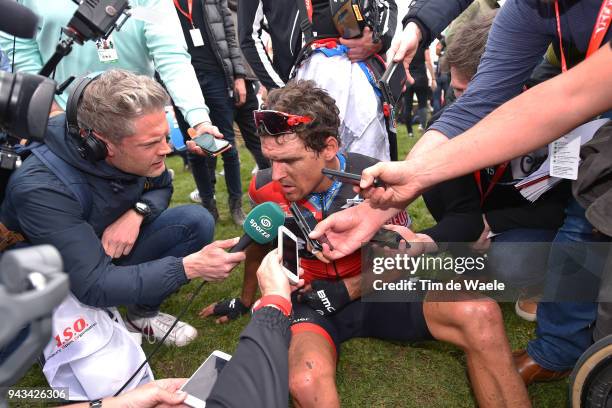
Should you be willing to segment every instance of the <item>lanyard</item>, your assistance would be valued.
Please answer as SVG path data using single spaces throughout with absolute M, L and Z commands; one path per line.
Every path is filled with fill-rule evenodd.
M 178 0 L 174 0 L 175 7 L 176 7 L 178 11 L 186 17 L 190 23 L 192 27 L 196 28 L 195 27 L 193 23 L 193 0 L 187 0 L 187 2 L 188 12 L 185 12 L 181 7 Z
M 320 208 L 322 212 L 324 219 L 325 217 L 325 212 L 330 208 L 332 203 L 338 192 L 342 186 L 342 182 L 338 180 L 334 180 L 332 186 L 324 192 L 318 193 L 312 193 L 308 196 L 308 200 L 314 207 L 316 209 Z M 346 161 L 345 157 L 341 154 L 336 154 L 340 164 L 340 171 L 344 171 L 346 166 Z
M 502 177 L 510 161 L 506 161 L 508 162 L 503 163 L 496 167 L 496 169 L 492 179 L 486 191 L 483 194 L 483 189 L 482 184 L 481 175 L 480 171 L 474 171 L 474 177 L 476 181 L 480 194 L 481 198 L 480 203 L 481 207 L 482 207 L 486 198 L 490 194 L 494 187 L 499 181 Z
M 587 58 L 595 52 L 600 46 L 603 40 L 612 20 L 612 0 L 603 0 L 601 7 L 596 20 L 588 47 L 586 55 Z M 562 69 L 563 72 L 567 71 L 567 66 L 562 41 L 561 27 L 558 0 L 555 0 L 555 10 L 557 26 L 557 31 L 559 39 L 561 57 Z

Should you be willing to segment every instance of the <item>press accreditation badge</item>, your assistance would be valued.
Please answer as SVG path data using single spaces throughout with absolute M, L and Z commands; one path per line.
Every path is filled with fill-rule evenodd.
M 578 132 L 573 131 L 569 133 L 549 144 L 550 170 L 550 176 L 574 180 L 577 179 L 580 156 L 581 138 Z
M 194 47 L 197 47 L 204 46 L 204 41 L 200 29 L 196 28 L 189 30 Z
M 113 63 L 118 61 L 118 56 L 114 41 L 111 34 L 107 39 L 100 39 L 96 41 L 96 45 L 99 61 L 103 63 Z

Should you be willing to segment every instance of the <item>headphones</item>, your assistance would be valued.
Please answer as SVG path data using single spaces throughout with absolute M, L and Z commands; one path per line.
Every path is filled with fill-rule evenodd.
M 100 161 L 106 158 L 108 151 L 106 144 L 94 135 L 93 129 L 84 129 L 88 134 L 84 137 L 81 136 L 81 129 L 78 123 L 77 113 L 79 104 L 86 88 L 89 84 L 97 79 L 103 72 L 99 71 L 77 79 L 68 97 L 66 108 L 66 120 L 69 134 L 76 140 L 79 153 L 82 157 L 92 162 Z

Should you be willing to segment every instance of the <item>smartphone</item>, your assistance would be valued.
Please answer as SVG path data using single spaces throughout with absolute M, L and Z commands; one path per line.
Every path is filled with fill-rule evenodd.
M 402 95 L 407 78 L 405 70 L 402 62 L 397 62 L 393 61 L 389 65 L 379 81 L 379 86 L 383 93 L 384 100 L 394 107 Z
M 292 232 L 282 225 L 278 230 L 278 250 L 282 260 L 282 267 L 291 283 L 295 285 L 299 282 L 299 263 L 297 237 Z
M 231 144 L 227 141 L 223 139 L 218 139 L 210 134 L 204 133 L 192 139 L 196 144 L 198 146 L 208 154 L 212 156 L 216 156 L 231 148 Z
M 290 210 L 300 231 L 304 237 L 306 244 L 309 245 L 312 250 L 317 251 L 322 251 L 323 248 L 320 242 L 316 240 L 310 238 L 309 235 L 316 226 L 316 221 L 314 217 L 311 212 L 306 209 L 304 211 L 293 201 L 290 206 Z
M 216 382 L 219 375 L 226 364 L 231 359 L 231 355 L 225 353 L 221 351 L 215 350 L 208 357 L 187 381 L 183 385 L 180 389 L 188 394 L 184 404 L 194 408 L 205 408 L 206 402 Z
M 354 185 L 359 186 L 361 178 L 361 175 L 325 168 L 321 170 L 323 174 L 329 177 L 342 182 Z M 373 183 L 374 187 L 384 187 L 384 183 L 380 182 L 379 180 L 375 179 Z

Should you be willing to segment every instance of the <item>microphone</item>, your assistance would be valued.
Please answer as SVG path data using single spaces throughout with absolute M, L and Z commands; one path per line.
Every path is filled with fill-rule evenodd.
M 33 38 L 36 33 L 38 18 L 36 14 L 26 7 L 11 0 L 0 0 L 0 8 L 2 11 L 0 14 L 0 31 L 22 38 Z
M 279 227 L 283 225 L 285 220 L 285 215 L 280 206 L 273 202 L 269 201 L 261 204 L 252 209 L 247 216 L 243 224 L 244 234 L 236 245 L 230 249 L 230 253 L 243 251 L 247 246 L 253 242 L 260 244 L 266 244 L 272 242 L 277 236 Z

